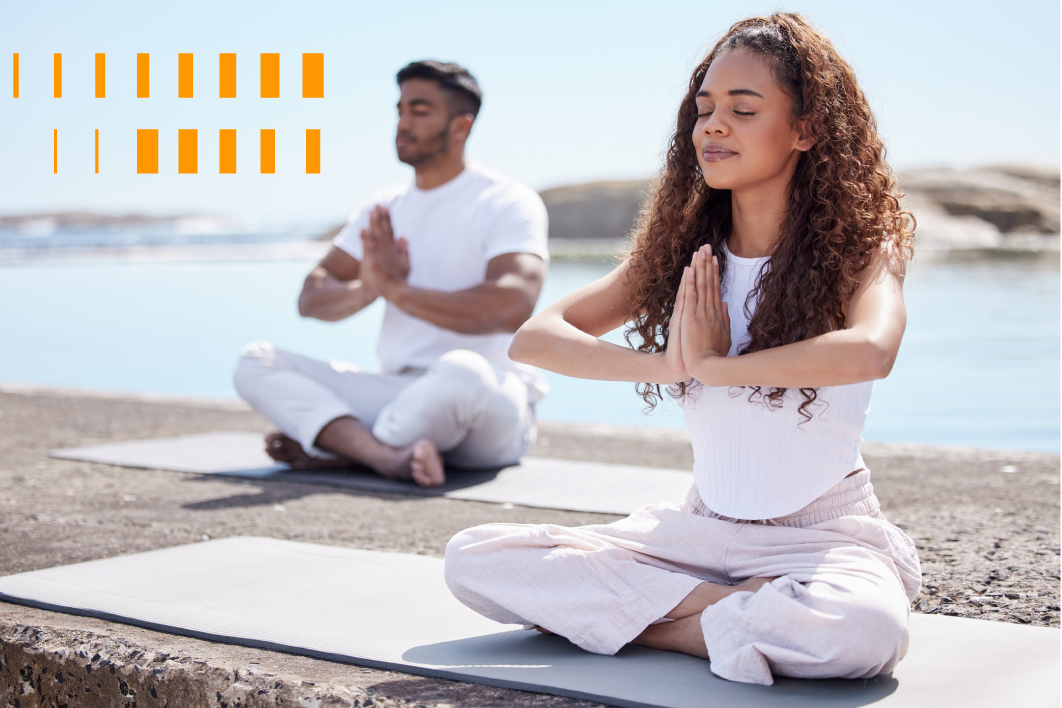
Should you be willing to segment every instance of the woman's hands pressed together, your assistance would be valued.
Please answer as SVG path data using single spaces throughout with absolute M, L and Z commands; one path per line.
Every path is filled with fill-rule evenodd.
M 694 253 L 690 266 L 685 268 L 676 299 L 675 314 L 682 314 L 677 319 L 673 314 L 672 321 L 679 320 L 681 333 L 679 338 L 682 362 L 690 376 L 709 385 L 708 369 L 715 359 L 726 358 L 731 346 L 730 321 L 727 304 L 722 300 L 718 258 L 712 252 L 710 245 L 705 245 Z

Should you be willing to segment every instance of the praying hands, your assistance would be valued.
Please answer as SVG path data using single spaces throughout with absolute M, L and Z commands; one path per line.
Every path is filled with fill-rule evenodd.
M 410 271 L 410 264 L 407 239 L 401 237 L 395 238 L 388 210 L 380 205 L 371 210 L 368 228 L 360 230 L 364 250 L 361 278 L 363 285 L 386 299 L 394 299 L 394 292 L 405 284 Z

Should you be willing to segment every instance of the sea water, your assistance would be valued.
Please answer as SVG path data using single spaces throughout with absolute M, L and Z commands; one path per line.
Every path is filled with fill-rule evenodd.
M 0 265 L 0 381 L 147 393 L 226 398 L 236 397 L 230 376 L 242 346 L 261 339 L 313 357 L 344 360 L 374 370 L 376 338 L 383 312 L 379 302 L 347 321 L 333 324 L 299 318 L 294 301 L 313 260 L 286 261 L 208 262 L 40 262 Z M 1049 451 L 1059 451 L 1059 262 L 1057 257 L 992 257 L 914 261 L 905 289 L 909 323 L 895 367 L 888 378 L 876 383 L 865 440 Z M 642 426 L 682 427 L 682 415 L 674 403 L 666 401 L 648 416 L 632 384 L 580 380 L 547 373 L 552 392 L 537 406 L 540 419 Z M 538 309 L 608 272 L 609 263 L 554 263 Z M 606 336 L 612 342 L 623 343 L 621 331 Z

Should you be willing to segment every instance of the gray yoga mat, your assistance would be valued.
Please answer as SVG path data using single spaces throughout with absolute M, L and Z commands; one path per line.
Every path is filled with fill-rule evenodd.
M 442 487 L 425 491 L 413 483 L 385 479 L 369 471 L 348 470 L 324 471 L 298 471 L 275 463 L 264 453 L 262 436 L 256 433 L 224 432 L 105 444 L 50 451 L 52 457 L 133 467 L 261 479 L 323 484 L 373 491 L 448 497 L 458 499 L 515 504 L 525 506 L 605 513 L 628 514 L 646 504 L 664 502 L 681 503 L 692 482 L 692 473 L 675 470 L 533 457 L 524 457 L 519 465 L 495 470 L 447 470 L 448 482 Z
M 613 657 L 585 653 L 561 638 L 495 624 L 459 604 L 445 588 L 442 559 L 348 549 L 262 538 L 231 538 L 0 577 L 0 599 L 46 609 L 90 616 L 178 634 L 411 673 L 562 695 L 620 706 L 679 708 L 738 706 L 755 708 L 831 706 L 940 707 L 1059 706 L 1059 632 L 1054 629 L 939 616 L 912 615 L 910 651 L 892 675 L 857 681 L 778 679 L 772 688 L 734 683 L 713 676 L 706 661 L 680 654 L 629 646 Z

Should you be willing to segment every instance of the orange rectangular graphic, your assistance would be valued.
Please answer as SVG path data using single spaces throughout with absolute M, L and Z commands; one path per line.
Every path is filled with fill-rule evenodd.
M 198 152 L 197 129 L 178 129 L 178 174 L 197 174 L 198 170 Z
M 193 98 L 193 53 L 178 53 L 178 98 Z
M 13 53 L 13 98 L 19 98 L 19 53 Z
M 57 174 L 57 151 L 58 147 L 57 136 L 57 129 L 53 129 L 53 174 Z
M 95 98 L 105 98 L 105 53 L 95 53 Z
M 149 53 L 137 53 L 137 98 L 149 98 L 150 71 L 149 60 Z
M 306 174 L 321 174 L 320 160 L 321 133 L 320 129 L 306 129 Z
M 99 129 L 95 129 L 95 174 L 99 174 Z
M 303 98 L 323 98 L 324 94 L 324 68 L 323 53 L 303 53 Z
M 260 96 L 263 98 L 279 98 L 279 53 L 262 53 L 260 57 Z
M 219 174 L 236 174 L 236 135 L 237 131 L 234 129 L 221 129 L 219 132 Z
M 219 53 L 219 98 L 236 98 L 236 53 Z
M 53 57 L 53 94 L 55 98 L 61 98 L 62 94 L 62 57 L 61 53 L 55 53 Z
M 158 129 L 137 129 L 137 174 L 158 174 Z
M 262 129 L 260 132 L 260 174 L 275 174 L 275 129 Z

